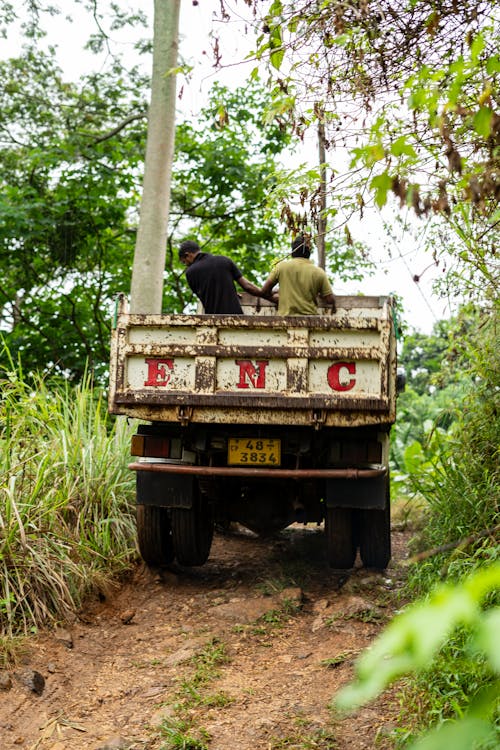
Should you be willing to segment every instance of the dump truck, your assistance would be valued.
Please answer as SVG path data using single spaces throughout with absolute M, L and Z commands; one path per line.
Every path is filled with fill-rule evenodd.
M 324 541 L 325 561 L 336 570 L 353 567 L 358 551 L 363 566 L 384 570 L 391 558 L 389 457 L 389 435 L 396 413 L 397 372 L 394 303 L 390 296 L 336 296 L 335 311 L 320 307 L 317 315 L 278 316 L 272 302 L 242 294 L 243 315 L 173 314 L 130 314 L 124 294 L 119 297 L 112 330 L 109 403 L 109 412 L 139 420 L 132 440 L 130 469 L 136 472 L 137 535 L 140 554 L 148 565 L 161 566 L 176 560 L 182 566 L 204 565 L 210 553 L 214 529 L 237 523 L 260 535 L 273 534 L 294 524 L 315 524 L 325 528 L 318 538 Z

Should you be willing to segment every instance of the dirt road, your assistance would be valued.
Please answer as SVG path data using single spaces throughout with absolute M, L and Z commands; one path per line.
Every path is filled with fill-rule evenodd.
M 348 576 L 327 569 L 319 531 L 293 528 L 271 541 L 240 532 L 216 536 L 208 563 L 203 568 L 156 570 L 139 567 L 133 579 L 82 611 L 74 623 L 38 637 L 23 662 L 1 676 L 0 703 L 0 750 L 174 750 L 236 750 L 320 749 L 355 750 L 390 747 L 387 737 L 396 722 L 397 709 L 383 700 L 340 722 L 327 707 L 338 688 L 350 679 L 354 657 L 367 646 L 401 602 L 396 595 L 402 579 L 400 561 L 406 554 L 406 535 L 393 532 L 393 562 L 383 575 L 357 568 Z

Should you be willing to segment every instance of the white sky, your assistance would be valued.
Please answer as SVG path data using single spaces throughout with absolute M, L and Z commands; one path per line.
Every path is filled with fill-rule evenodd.
M 255 65 L 253 62 L 241 63 L 253 44 L 252 35 L 245 35 L 245 22 L 236 20 L 222 26 L 212 16 L 219 7 L 219 0 L 199 0 L 195 7 L 190 0 L 182 0 L 180 26 L 180 52 L 183 59 L 194 66 L 192 80 L 178 80 L 178 90 L 182 89 L 182 97 L 179 103 L 180 114 L 194 115 L 207 102 L 207 94 L 213 82 L 217 81 L 229 86 L 240 86 Z M 388 238 L 384 236 L 379 215 L 367 211 L 365 219 L 349 224 L 354 239 L 366 242 L 372 250 L 373 257 L 378 260 L 379 270 L 376 275 L 363 281 L 341 286 L 332 278 L 334 292 L 384 295 L 394 292 L 403 298 L 405 318 L 409 325 L 425 333 L 430 333 L 434 322 L 451 314 L 446 301 L 438 299 L 432 292 L 432 283 L 439 270 L 429 266 L 431 259 L 418 248 L 414 239 L 399 230 L 399 240 L 390 243 L 393 258 L 389 260 L 383 247 Z M 61 67 L 66 71 L 69 79 L 75 79 L 90 67 L 95 68 L 99 61 L 95 56 L 83 51 L 83 45 L 93 29 L 88 15 L 71 4 L 71 8 L 62 1 L 58 4 L 75 18 L 73 25 L 67 22 L 63 15 L 50 20 L 51 42 L 56 44 Z M 211 31 L 221 31 L 223 63 L 227 66 L 220 72 L 213 69 Z M 114 35 L 113 42 L 129 56 L 132 64 L 137 63 L 137 55 L 133 49 L 132 38 L 137 36 L 136 31 L 127 39 L 127 33 L 120 32 L 120 36 Z M 312 133 L 302 152 L 292 157 L 297 161 L 311 160 L 311 164 L 317 164 L 317 151 L 315 138 Z M 1 56 L 19 54 L 21 47 L 21 38 L 11 33 L 8 40 L 2 42 Z M 130 2 L 131 7 L 140 6 L 152 16 L 153 0 Z M 245 13 L 246 6 L 242 0 L 232 0 L 231 4 L 236 18 L 238 13 Z M 424 274 L 419 284 L 413 282 L 413 276 Z

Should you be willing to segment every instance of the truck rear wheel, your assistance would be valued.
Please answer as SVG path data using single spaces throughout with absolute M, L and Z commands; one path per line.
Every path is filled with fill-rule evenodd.
M 386 490 L 386 504 L 384 509 L 369 509 L 357 511 L 357 520 L 359 539 L 360 557 L 365 567 L 384 570 L 387 566 L 391 558 L 390 506 L 390 492 L 388 479 Z
M 356 542 L 354 519 L 354 511 L 350 508 L 334 508 L 326 508 L 325 531 L 327 547 L 327 557 L 329 565 L 334 568 L 341 569 L 348 569 L 353 567 L 356 556 L 357 547 Z
M 138 504 L 136 508 L 136 520 L 138 544 L 142 559 L 149 565 L 167 565 L 174 560 L 174 552 L 170 519 L 167 508 L 157 506 Z
M 191 508 L 172 508 L 171 514 L 173 545 L 178 563 L 185 566 L 199 566 L 204 564 L 208 558 L 212 542 L 214 527 L 213 510 L 205 497 L 196 490 L 196 495 L 193 499 L 193 504 Z

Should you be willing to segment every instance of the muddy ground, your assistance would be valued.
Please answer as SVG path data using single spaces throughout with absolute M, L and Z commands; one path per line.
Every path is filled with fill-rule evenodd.
M 350 717 L 339 720 L 328 707 L 337 690 L 352 678 L 354 657 L 369 644 L 401 603 L 398 593 L 402 583 L 408 533 L 393 531 L 393 561 L 383 574 L 357 567 L 347 575 L 326 568 L 321 531 L 298 528 L 289 529 L 272 540 L 263 540 L 242 529 L 216 535 L 209 560 L 204 567 L 154 570 L 139 565 L 132 579 L 86 607 L 74 622 L 36 637 L 22 662 L 0 676 L 0 748 L 34 750 L 202 750 L 246 750 L 313 749 L 358 750 L 391 747 L 390 735 L 398 724 L 398 703 L 388 695 Z

